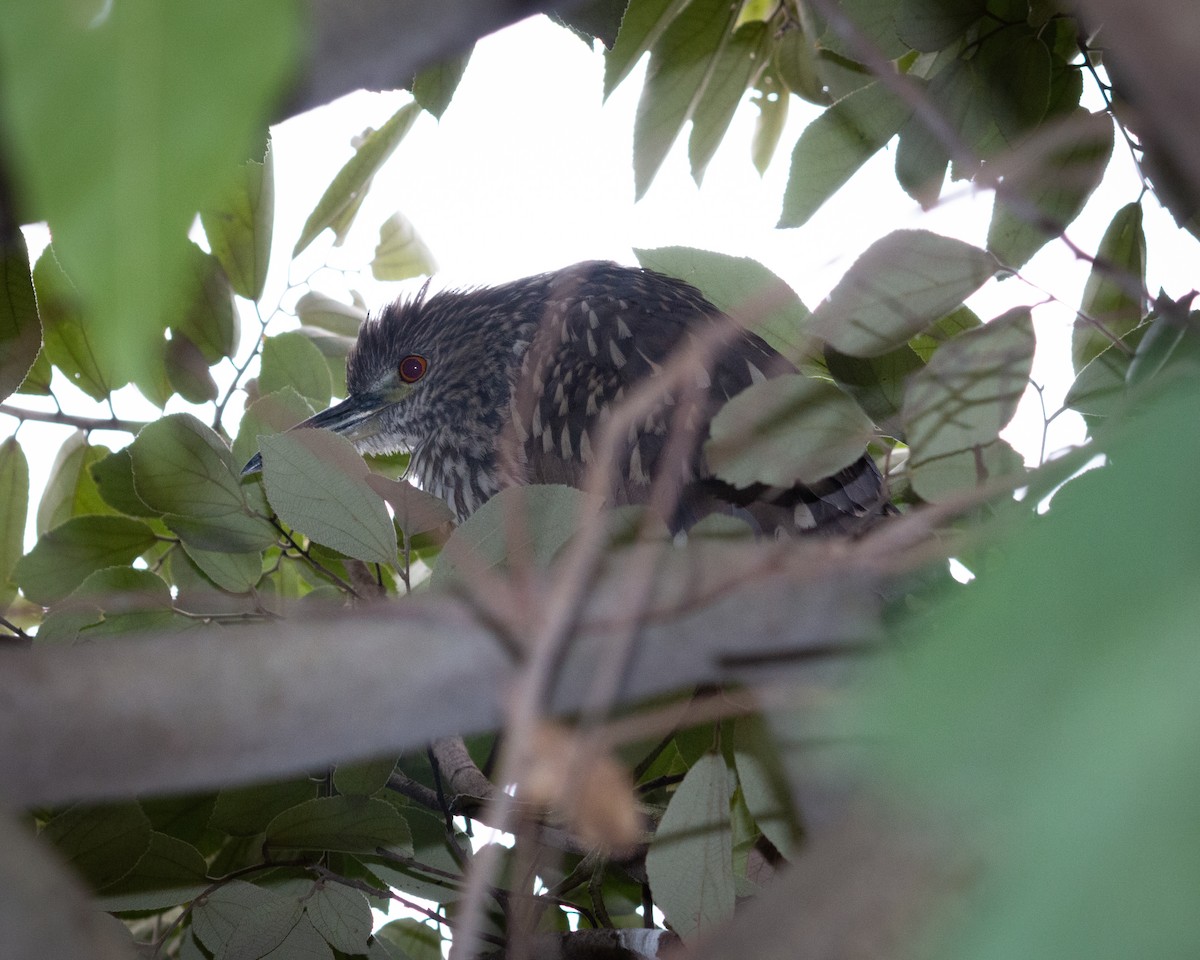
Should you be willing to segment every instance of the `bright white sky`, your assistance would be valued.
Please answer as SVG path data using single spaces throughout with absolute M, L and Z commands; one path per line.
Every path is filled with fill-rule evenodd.
M 378 176 L 344 248 L 332 248 L 327 232 L 289 269 L 288 256 L 304 220 L 335 173 L 352 154 L 351 138 L 368 126 L 379 127 L 409 95 L 359 93 L 279 126 L 274 133 L 277 188 L 276 246 L 264 311 L 280 300 L 289 309 L 305 288 L 284 292 L 287 276 L 300 281 L 326 262 L 343 271 L 374 309 L 416 285 L 376 283 L 368 272 L 381 224 L 397 209 L 411 219 L 441 265 L 435 286 L 498 282 L 596 257 L 634 263 L 633 248 L 684 244 L 759 259 L 792 285 L 810 308 L 816 305 L 864 248 L 893 229 L 923 227 L 983 245 L 992 197 L 952 184 L 940 208 L 925 214 L 896 186 L 890 149 L 879 154 L 802 229 L 775 230 L 793 143 L 818 110 L 792 97 L 788 124 L 773 164 L 761 179 L 748 158 L 756 108 L 744 102 L 698 189 L 688 173 L 685 130 L 642 202 L 633 203 L 632 128 L 643 72 L 640 68 L 602 105 L 603 56 L 541 16 L 480 41 L 460 87 L 440 123 L 424 114 Z M 1053 411 L 1066 389 L 1064 351 L 1088 269 L 1059 244 L 1050 244 L 1023 273 L 1062 302 L 1034 310 L 1040 349 L 1034 378 L 1048 383 L 1047 399 Z M 1150 198 L 1146 199 L 1150 287 L 1183 293 L 1193 285 L 1198 248 Z M 1068 233 L 1082 248 L 1094 250 L 1112 212 L 1138 196 L 1139 186 L 1127 151 L 1119 139 L 1113 160 L 1120 175 L 1104 185 Z M 31 490 L 42 490 L 56 450 L 71 431 L 27 423 L 20 435 L 31 462 Z M 970 302 L 985 320 L 1016 304 L 1039 302 L 1045 296 L 1014 279 L 991 283 Z M 1006 435 L 1029 458 L 1036 458 L 1041 439 L 1042 411 L 1032 396 Z M 116 395 L 118 415 L 151 420 L 158 413 L 130 387 Z M 1048 451 L 1083 439 L 1076 417 L 1056 420 Z M 348 287 L 341 273 L 320 270 L 313 279 L 317 288 L 336 296 Z M 108 411 L 67 387 L 69 410 L 104 416 Z M 96 433 L 93 442 L 123 445 L 129 437 Z M 244 323 L 246 337 L 257 335 L 257 322 Z M 18 405 L 40 405 L 34 398 L 14 397 Z

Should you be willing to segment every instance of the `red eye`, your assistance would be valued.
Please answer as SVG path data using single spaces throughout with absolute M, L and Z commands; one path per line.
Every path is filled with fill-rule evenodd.
M 421 379 L 427 371 L 428 361 L 424 357 L 417 355 L 408 355 L 400 362 L 398 370 L 400 378 L 407 383 L 413 383 Z

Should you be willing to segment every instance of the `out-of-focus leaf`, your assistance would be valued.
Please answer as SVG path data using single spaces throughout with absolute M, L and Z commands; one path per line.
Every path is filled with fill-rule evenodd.
M 190 902 L 210 885 L 206 875 L 207 866 L 204 858 L 194 846 L 180 839 L 156 832 L 151 834 L 148 848 L 133 870 L 119 880 L 98 892 L 98 904 L 102 910 L 111 912 L 160 910 Z
M 734 724 L 734 758 L 738 779 L 747 808 L 761 831 L 785 858 L 791 859 L 800 842 L 800 829 L 785 771 L 777 756 L 768 731 L 761 718 L 751 716 L 737 719 Z
M 256 300 L 262 295 L 268 270 L 274 215 L 274 177 L 273 154 L 269 142 L 262 162 L 251 160 L 239 165 L 217 200 L 201 211 L 201 221 L 213 254 L 220 263 L 234 291 L 247 299 Z
M 348 556 L 370 562 L 395 563 L 398 557 L 395 530 L 383 501 L 366 482 L 369 470 L 349 441 L 328 430 L 305 430 L 261 437 L 264 485 L 271 505 L 285 523 L 315 540 Z
M 822 81 L 818 67 L 817 50 L 814 44 L 798 25 L 787 28 L 776 44 L 774 54 L 774 67 L 780 78 L 789 89 L 808 102 L 824 107 L 831 103 L 831 98 Z
M 838 100 L 806 127 L 793 149 L 790 172 L 778 227 L 801 227 L 863 164 L 896 134 L 911 113 L 911 107 L 889 90 L 884 83 L 876 81 Z
M 234 308 L 230 283 L 218 260 L 191 244 L 189 250 L 190 283 L 186 290 L 187 297 L 171 317 L 170 327 L 174 335 L 184 335 L 200 349 L 207 364 L 211 365 L 226 357 L 232 357 L 237 350 L 239 337 L 238 315 Z
M 1126 394 L 1128 370 L 1136 350 L 1149 325 L 1143 324 L 1126 335 L 1119 344 L 1112 344 L 1089 362 L 1077 375 L 1065 398 L 1064 405 L 1087 417 L 1103 417 L 1112 415 L 1119 408 Z
M 96 807 L 74 806 L 52 818 L 41 831 L 41 837 L 55 847 L 62 858 L 95 889 L 103 888 L 129 873 L 150 847 L 152 831 L 148 818 L 136 803 Z
M 604 98 L 606 99 L 636 65 L 643 55 L 653 47 L 674 19 L 687 4 L 687 0 L 631 0 L 622 19 L 615 43 L 605 56 Z
M 639 200 L 645 193 L 682 128 L 693 116 L 715 74 L 715 66 L 733 40 L 731 29 L 737 11 L 724 0 L 691 0 L 654 44 L 634 124 L 634 165 L 635 195 Z
M 126 565 L 156 544 L 156 537 L 152 529 L 141 521 L 119 516 L 82 516 L 70 519 L 42 536 L 30 552 L 19 560 L 14 570 L 14 579 L 31 602 L 47 605 L 65 597 L 90 574 L 105 567 Z
M 374 473 L 366 477 L 367 484 L 392 507 L 395 523 L 407 536 L 412 537 L 435 530 L 453 521 L 455 516 L 444 501 L 404 481 L 397 481 Z
M 467 67 L 474 45 L 462 54 L 425 68 L 414 79 L 411 87 L 414 98 L 421 107 L 439 120 L 449 105 Z
M 437 928 L 431 924 L 410 918 L 402 918 L 383 925 L 374 936 L 403 951 L 401 956 L 410 960 L 439 960 L 442 956 L 442 938 Z
M 378 847 L 411 849 L 412 840 L 407 824 L 394 805 L 382 799 L 348 796 L 334 796 L 313 799 L 285 810 L 272 819 L 266 830 L 265 843 L 269 848 L 338 851 L 350 853 L 373 853 Z
M 441 588 L 459 581 L 478 566 L 491 567 L 503 564 L 509 555 L 526 559 L 539 569 L 545 568 L 574 533 L 585 510 L 598 508 L 599 504 L 579 490 L 561 485 L 532 485 L 506 489 L 490 499 L 459 526 L 446 544 L 433 571 L 431 582 L 435 587 Z
M 635 249 L 634 254 L 642 266 L 683 280 L 696 286 L 709 301 L 763 338 L 773 347 L 798 366 L 807 359 L 812 347 L 808 331 L 811 315 L 794 290 L 773 272 L 752 259 L 685 247 L 667 247 L 652 249 Z
M 20 386 L 33 366 L 41 347 L 42 335 L 26 243 L 20 231 L 16 229 L 10 242 L 5 242 L 0 250 L 0 400 L 4 399 Z
M 86 301 L 98 366 L 111 375 L 102 381 L 109 387 L 128 381 L 145 382 L 158 358 L 158 340 L 169 305 L 186 281 L 186 235 L 196 213 L 220 187 L 222 173 L 246 151 L 256 129 L 261 129 L 298 60 L 299 9 L 275 0 L 223 0 L 162 5 L 153 0 L 133 0 L 105 7 L 98 19 L 63 0 L 7 7 L 0 49 L 7 152 L 39 218 L 50 222 L 56 251 Z
M 320 410 L 329 404 L 332 388 L 328 367 L 323 356 L 310 339 L 294 331 L 288 331 L 265 339 L 262 349 L 261 370 L 258 380 L 260 392 L 265 395 L 290 387 Z
M 734 908 L 734 890 L 730 804 L 731 787 L 723 757 L 707 753 L 691 767 L 671 798 L 646 857 L 646 872 L 655 901 L 674 930 L 685 938 L 711 929 L 731 916 Z
M 344 337 L 356 338 L 361 324 L 367 317 L 367 312 L 358 305 L 345 303 L 316 292 L 310 291 L 301 297 L 296 305 L 296 312 L 303 325 L 320 328 Z
M 88 468 L 101 499 L 111 508 L 123 514 L 138 517 L 160 517 L 162 513 L 146 505 L 138 496 L 134 487 L 132 457 L 127 447 L 94 461 Z
M 339 223 L 338 237 L 343 236 L 350 223 L 343 217 L 347 210 L 357 210 L 374 176 L 391 155 L 415 122 L 421 111 L 417 103 L 409 103 L 400 108 L 379 130 L 370 131 L 358 146 L 354 155 L 337 174 L 310 215 L 293 250 L 293 256 L 299 254 L 325 229 Z
M 429 275 L 436 271 L 437 265 L 431 251 L 417 233 L 414 226 L 402 213 L 396 212 L 380 228 L 380 237 L 371 266 L 372 272 L 376 279 L 387 281 L 398 281 L 422 275 Z
M 1113 148 L 1113 123 L 1106 113 L 1090 115 L 1082 109 L 1058 122 L 1070 124 L 1070 142 L 1035 152 L 1028 146 L 1018 154 L 1021 165 L 1008 169 L 997 193 L 986 248 L 1008 267 L 1018 269 L 1051 239 L 1060 234 L 1077 216 L 1103 176 Z
M 1079 956 L 1114 958 L 1143 955 L 1187 957 L 1200 938 L 1200 915 L 1182 907 L 1200 881 L 1200 852 L 1194 837 L 1195 796 L 1200 789 L 1200 732 L 1193 722 L 1200 661 L 1195 625 L 1200 618 L 1200 596 L 1180 586 L 1200 579 L 1200 525 L 1195 511 L 1179 508 L 1194 499 L 1200 452 L 1190 438 L 1200 417 L 1194 367 L 1173 393 L 1165 394 L 1107 445 L 1108 465 L 1075 478 L 1056 494 L 1048 512 L 993 538 L 986 575 L 911 622 L 897 641 L 905 651 L 902 671 L 889 664 L 861 702 L 871 715 L 854 720 L 886 735 L 886 745 L 867 759 L 870 778 L 888 774 L 880 789 L 889 807 L 900 801 L 950 827 L 965 825 L 961 841 L 970 845 L 975 896 L 923 953 L 935 959 L 1032 956 L 1057 943 Z
M 52 246 L 46 248 L 35 265 L 32 275 L 37 297 L 38 309 L 42 320 L 44 341 L 43 351 L 46 358 L 65 375 L 70 382 L 96 400 L 106 399 L 110 391 L 129 382 L 99 357 L 96 345 L 99 333 L 94 326 L 85 321 L 78 293 L 60 266 Z
M 839 0 L 837 7 L 841 22 L 826 22 L 824 8 L 814 3 L 805 10 L 805 14 L 814 26 L 814 34 L 822 48 L 840 57 L 857 62 L 864 58 L 861 48 L 864 43 L 877 55 L 887 59 L 895 59 L 908 51 L 907 45 L 898 37 L 895 20 L 896 14 L 893 3 L 879 3 L 874 0 Z
M 17 562 L 24 552 L 23 547 L 29 495 L 29 474 L 27 460 L 17 438 L 9 436 L 0 443 L 0 602 L 1 611 L 12 598 L 12 589 L 7 582 Z
M 986 0 L 900 0 L 896 9 L 895 23 L 898 36 L 915 50 L 926 52 L 937 52 L 964 33 L 968 27 L 985 14 L 987 5 Z
M 909 460 L 909 476 L 913 489 L 924 501 L 937 502 L 953 498 L 972 488 L 1023 473 L 1025 468 L 1024 459 L 1004 439 L 997 439 L 972 449 L 937 455 L 931 459 Z
M 315 798 L 317 786 L 311 779 L 301 779 L 224 789 L 218 795 L 209 824 L 216 829 L 235 837 L 253 837 L 264 832 L 267 826 L 279 813 Z
M 296 332 L 306 337 L 319 349 L 326 361 L 330 374 L 333 397 L 344 398 L 347 394 L 345 378 L 348 355 L 355 343 L 355 338 L 332 333 L 318 327 L 302 326 Z
M 982 44 L 972 64 L 983 73 L 982 87 L 988 92 L 987 102 L 1000 134 L 1008 145 L 1015 145 L 1026 132 L 1033 129 L 1045 116 L 1049 101 L 1051 77 L 1051 59 L 1049 50 L 1036 33 L 1026 28 L 998 32 Z
M 863 357 L 881 354 L 900 346 L 956 307 L 995 273 L 998 264 L 989 253 L 961 241 L 920 230 L 895 231 L 873 244 L 852 266 L 814 313 L 813 332 L 842 353 Z
M 958 334 L 983 325 L 980 319 L 969 307 L 960 306 L 943 317 L 912 339 L 908 344 L 926 364 L 937 347 Z
M 363 953 L 367 946 L 367 941 L 371 934 L 373 923 L 370 907 L 363 893 L 340 884 L 329 882 L 315 885 L 312 896 L 305 903 L 306 915 L 317 931 L 328 944 L 344 954 L 354 955 Z
M 755 21 L 736 28 L 717 54 L 711 66 L 711 75 L 692 114 L 692 126 L 689 138 L 689 158 L 692 176 L 697 185 L 701 184 L 707 166 L 722 141 L 736 110 L 743 100 L 746 90 L 754 84 L 766 65 L 770 50 L 771 31 L 766 23 Z
M 773 74 L 767 74 L 760 78 L 757 94 L 751 100 L 758 109 L 751 147 L 751 159 L 760 176 L 764 175 L 775 153 L 787 119 L 789 99 L 788 91 Z
M 168 380 L 175 392 L 190 403 L 201 404 L 214 401 L 218 395 L 218 387 L 210 372 L 204 354 L 186 335 L 178 334 L 167 343 L 165 361 Z
M 112 509 L 101 495 L 90 472 L 91 466 L 108 456 L 109 450 L 102 446 L 88 445 L 86 433 L 78 430 L 66 440 L 57 454 L 38 508 L 37 517 L 37 533 L 41 535 L 73 516 L 112 513 Z
M 1010 420 L 1027 385 L 1034 353 L 1035 339 L 1029 308 L 1017 308 L 974 330 L 968 331 L 945 343 L 931 358 L 925 368 L 912 375 L 906 392 L 902 414 L 913 465 L 956 452 L 991 443 Z
M 704 452 L 715 475 L 738 487 L 759 482 L 786 487 L 796 482 L 812 483 L 829 476 L 858 459 L 875 428 L 853 400 L 829 382 L 798 374 L 776 377 L 749 387 L 724 405 L 713 420 Z
M 1173 301 L 1162 292 L 1155 302 L 1155 310 L 1149 319 L 1149 325 L 1142 340 L 1138 345 L 1127 373 L 1127 380 L 1131 387 L 1137 388 L 1155 377 L 1185 343 L 1191 346 L 1194 356 L 1200 346 L 1200 313 L 1187 311 L 1197 295 L 1193 290 L 1178 301 Z
M 1146 245 L 1141 204 L 1135 201 L 1117 211 L 1103 235 L 1082 296 L 1080 318 L 1076 320 L 1072 340 L 1072 364 L 1077 373 L 1100 353 L 1141 323 L 1145 313 L 1143 292 L 1146 272 Z

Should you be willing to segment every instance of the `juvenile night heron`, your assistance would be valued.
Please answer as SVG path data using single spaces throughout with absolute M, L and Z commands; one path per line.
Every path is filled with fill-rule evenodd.
M 683 391 L 675 381 L 657 406 L 628 429 L 608 491 L 612 504 L 645 504 L 660 470 L 678 481 L 668 524 L 677 531 L 714 512 L 737 513 L 770 535 L 779 530 L 851 532 L 889 510 L 879 471 L 867 455 L 836 474 L 809 486 L 735 488 L 713 476 L 702 451 L 710 420 L 723 403 L 757 381 L 796 370 L 760 337 L 743 330 L 687 283 L 650 271 L 604 262 L 587 262 L 489 288 L 443 292 L 395 302 L 363 324 L 347 364 L 348 399 L 298 425 L 328 428 L 350 439 L 360 452 L 387 453 L 405 449 L 411 452 L 410 476 L 464 519 L 500 490 L 514 484 L 537 482 L 583 486 L 589 465 L 594 464 L 606 417 L 644 380 L 660 376 L 680 347 L 714 334 L 708 362 L 694 362 Z M 681 426 L 688 431 L 681 444 L 670 439 Z M 260 469 L 257 454 L 244 472 Z

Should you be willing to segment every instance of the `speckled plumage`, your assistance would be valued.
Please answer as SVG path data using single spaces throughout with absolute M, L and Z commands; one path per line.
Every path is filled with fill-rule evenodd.
M 794 371 L 793 366 L 758 337 L 739 328 L 689 284 L 649 271 L 603 262 L 590 262 L 489 288 L 443 292 L 395 302 L 364 324 L 348 362 L 347 383 L 351 399 L 395 396 L 398 364 L 413 354 L 428 360 L 428 371 L 395 402 L 379 401 L 369 435 L 353 438 L 363 452 L 412 451 L 411 475 L 422 487 L 445 500 L 461 520 L 507 484 L 552 481 L 580 486 L 595 454 L 602 419 L 644 378 L 653 377 L 690 337 L 715 324 L 726 332 L 709 365 L 696 365 L 688 394 L 672 396 L 629 430 L 610 498 L 614 503 L 643 503 L 664 457 L 672 424 L 684 421 L 693 428 L 683 457 L 675 458 L 682 486 L 671 524 L 677 530 L 714 511 L 740 511 L 764 528 L 846 529 L 885 509 L 879 473 L 868 457 L 811 487 L 736 489 L 710 476 L 701 450 L 709 421 L 723 402 L 758 380 Z

